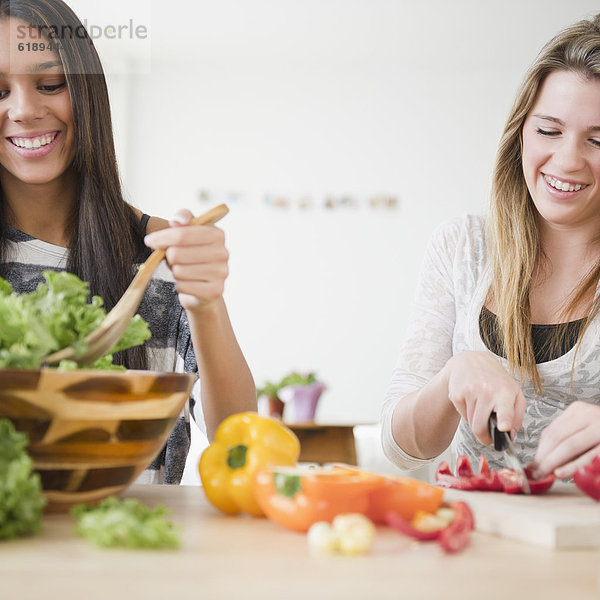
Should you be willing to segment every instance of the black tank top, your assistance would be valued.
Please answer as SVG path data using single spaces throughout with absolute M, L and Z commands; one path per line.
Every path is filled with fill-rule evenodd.
M 565 333 L 557 347 L 552 347 L 549 343 L 558 328 L 565 324 L 531 324 L 532 339 L 536 364 L 547 362 L 555 359 L 565 354 L 574 346 L 577 341 L 580 330 L 584 325 L 587 319 L 584 318 L 566 323 Z M 479 321 L 480 334 L 489 350 L 498 356 L 505 357 L 502 339 L 496 333 L 497 316 L 484 306 L 480 314 Z
M 141 218 L 140 221 L 140 225 L 143 235 L 147 234 L 146 233 L 147 224 L 150 218 L 150 215 L 144 213 Z

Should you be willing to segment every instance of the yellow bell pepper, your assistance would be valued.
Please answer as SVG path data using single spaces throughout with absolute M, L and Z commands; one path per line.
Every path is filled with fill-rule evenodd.
M 264 466 L 295 465 L 300 454 L 300 444 L 296 435 L 283 424 L 273 419 L 260 416 L 253 412 L 244 412 L 227 417 L 217 428 L 214 441 L 202 454 L 199 464 L 199 471 L 206 496 L 211 504 L 226 514 L 236 514 L 242 511 L 254 516 L 263 516 L 263 512 L 254 498 L 253 483 L 255 472 Z

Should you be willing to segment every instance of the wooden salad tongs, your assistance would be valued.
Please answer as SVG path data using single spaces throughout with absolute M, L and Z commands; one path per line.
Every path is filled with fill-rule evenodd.
M 81 365 L 91 364 L 109 352 L 121 337 L 137 310 L 155 270 L 165 257 L 165 249 L 155 249 L 140 267 L 136 275 L 118 302 L 106 316 L 100 325 L 84 338 L 88 348 L 81 354 L 76 355 L 75 350 L 70 346 L 46 356 L 42 362 L 47 365 L 55 364 L 63 360 L 72 360 Z M 229 211 L 225 204 L 221 204 L 198 216 L 191 219 L 187 225 L 201 225 L 214 224 L 226 215 Z

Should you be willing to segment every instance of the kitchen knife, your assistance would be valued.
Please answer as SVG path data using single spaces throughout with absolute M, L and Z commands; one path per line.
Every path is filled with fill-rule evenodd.
M 497 416 L 495 412 L 492 412 L 489 419 L 489 427 L 495 450 L 503 452 L 506 459 L 507 464 L 516 472 L 520 479 L 523 492 L 527 495 L 531 493 L 526 474 L 514 450 L 514 447 L 508 432 L 500 431 L 497 425 Z

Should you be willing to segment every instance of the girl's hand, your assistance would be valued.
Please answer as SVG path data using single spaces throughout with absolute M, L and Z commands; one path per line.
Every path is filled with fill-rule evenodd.
M 532 465 L 534 477 L 542 477 L 552 472 L 559 478 L 570 478 L 581 467 L 589 462 L 596 455 L 600 453 L 600 406 L 581 401 L 574 402 L 542 432 L 535 459 Z
M 161 248 L 166 249 L 166 259 L 175 279 L 181 305 L 187 310 L 202 310 L 222 298 L 225 280 L 228 274 L 228 252 L 225 247 L 223 231 L 212 225 L 204 225 L 200 226 L 186 225 L 194 215 L 188 210 L 180 210 L 169 223 L 170 227 L 156 231 L 146 236 L 144 240 L 146 245 L 154 249 Z
M 456 410 L 469 425 L 477 438 L 482 443 L 488 445 L 492 442 L 488 424 L 490 415 L 494 410 L 497 415 L 498 429 L 509 432 L 513 438 L 521 427 L 526 404 L 525 397 L 516 381 L 488 351 L 470 351 L 455 355 L 446 363 L 448 390 L 448 396 Z

